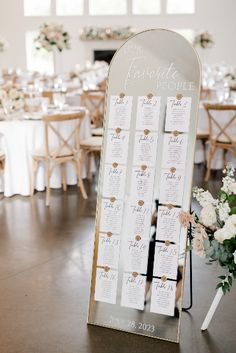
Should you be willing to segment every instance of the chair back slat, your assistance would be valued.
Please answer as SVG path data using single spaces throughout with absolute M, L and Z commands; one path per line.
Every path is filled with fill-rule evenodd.
M 79 150 L 80 146 L 80 139 L 79 135 L 82 121 L 85 115 L 84 110 L 83 112 L 68 114 L 64 114 L 46 115 L 42 118 L 45 126 L 45 139 L 46 157 L 49 159 L 56 159 L 60 157 L 72 155 L 76 156 Z M 68 122 L 72 123 L 68 126 L 64 124 Z
M 211 104 L 205 103 L 204 107 L 207 113 L 209 125 L 209 137 L 212 142 L 217 143 L 226 143 L 236 145 L 236 105 L 215 104 Z
M 87 90 L 89 91 L 84 91 L 81 96 L 81 105 L 87 108 L 89 112 L 91 123 L 95 125 L 97 127 L 102 127 L 103 123 L 104 112 L 105 92 L 104 90 Z

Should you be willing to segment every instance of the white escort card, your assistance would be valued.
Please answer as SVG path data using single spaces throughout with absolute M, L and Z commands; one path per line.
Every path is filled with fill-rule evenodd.
M 142 199 L 138 201 L 130 201 L 127 208 L 126 217 L 126 222 L 127 236 L 133 236 L 140 235 L 142 239 L 143 238 L 148 238 L 149 240 L 150 234 L 151 222 L 152 208 L 152 204 L 145 203 Z
M 133 167 L 132 169 L 131 182 L 131 191 L 130 198 L 133 199 L 142 199 L 146 201 L 147 202 L 151 202 L 153 198 L 153 194 L 154 180 L 155 169 L 154 168 L 150 168 L 144 165 L 143 165 L 139 167 Z
M 109 269 L 110 268 L 97 268 L 96 271 L 96 275 L 95 292 L 94 297 L 95 301 L 105 302 L 106 303 L 115 304 L 116 302 L 117 289 L 118 275 L 118 271 Z
M 105 163 L 109 163 L 111 164 L 115 162 L 121 164 L 126 164 L 127 160 L 128 152 L 129 137 L 129 133 L 128 131 L 124 131 L 119 128 L 115 129 L 117 130 L 109 130 L 107 136 L 107 141 L 105 157 Z
M 179 243 L 179 241 L 181 226 L 179 219 L 179 217 L 181 210 L 182 209 L 170 206 L 159 206 L 158 208 L 157 221 L 156 236 L 156 240 L 164 240 L 162 241 L 168 240 L 175 243 Z
M 184 177 L 185 175 L 183 170 L 178 170 L 174 167 L 173 166 L 170 170 L 164 169 L 161 170 L 160 187 L 159 199 L 159 203 L 166 204 L 168 204 L 181 205 L 182 203 L 184 187 Z
M 116 199 L 112 197 L 111 199 L 102 199 L 101 208 L 100 228 L 100 232 L 105 232 L 105 233 L 109 232 L 113 233 L 118 234 L 121 232 L 122 221 L 123 207 L 123 202 Z
M 149 247 L 149 239 L 145 238 L 144 239 L 139 235 L 134 236 L 136 237 L 131 237 L 127 239 L 126 238 L 125 247 L 124 266 L 124 270 L 128 272 L 134 272 L 134 271 L 139 273 L 146 274 L 147 272 L 148 253 Z
M 186 160 L 187 148 L 188 136 L 185 134 L 178 134 L 178 132 L 171 134 L 164 134 L 163 150 L 162 163 L 162 168 L 166 168 L 168 169 L 175 165 L 175 167 L 179 169 L 183 169 L 185 168 Z
M 145 293 L 146 281 L 146 277 L 142 276 L 137 273 L 124 273 L 123 276 L 122 289 L 121 302 L 121 306 L 142 310 L 144 309 Z
M 174 279 L 174 281 L 177 277 L 178 259 L 178 245 L 174 244 L 168 244 L 156 242 L 155 247 L 155 251 L 154 266 L 153 275 L 159 277 L 165 276 L 169 279 Z M 167 240 L 166 243 L 168 242 Z
M 113 233 L 109 232 L 106 234 L 100 233 L 99 236 L 98 256 L 97 261 L 97 266 L 108 266 L 114 269 L 118 269 L 119 256 L 120 240 L 120 236 L 112 234 Z
M 119 164 L 115 162 L 111 165 L 105 165 L 104 168 L 103 189 L 102 193 L 103 197 L 111 197 L 113 196 L 119 199 L 123 199 L 125 190 L 126 168 L 126 166 L 119 165 Z
M 141 166 L 139 165 L 155 166 L 156 162 L 157 147 L 158 133 L 154 132 L 149 132 L 151 131 L 147 129 L 142 132 L 136 132 L 135 137 L 134 150 L 133 165 L 136 165 Z
M 176 295 L 176 282 L 174 281 L 170 281 L 166 280 L 164 281 L 161 279 L 153 279 L 152 287 L 151 302 L 150 310 L 151 312 L 170 316 L 174 316 L 175 301 Z
M 166 120 L 165 127 L 165 131 L 174 131 L 176 130 L 180 132 L 188 132 L 189 130 L 190 115 L 191 109 L 192 98 L 190 97 L 184 97 L 181 95 L 177 95 L 177 97 L 168 97 L 167 100 Z
M 114 129 L 118 127 L 129 130 L 128 129 L 130 128 L 130 124 L 132 111 L 132 103 L 133 97 L 131 96 L 126 96 L 123 94 L 118 95 L 112 95 L 110 98 L 110 104 L 109 117 L 108 128 L 112 128 Z
M 146 95 L 148 96 L 138 96 L 137 113 L 136 126 L 136 130 L 141 130 L 148 129 L 157 131 L 158 129 L 159 122 L 160 108 L 160 103 L 161 97 L 154 96 L 151 94 Z

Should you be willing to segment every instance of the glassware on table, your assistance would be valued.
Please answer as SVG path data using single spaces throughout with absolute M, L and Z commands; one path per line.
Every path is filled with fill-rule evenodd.
M 45 97 L 46 98 L 41 98 L 41 106 L 42 112 L 46 114 L 48 113 L 49 99 Z
M 62 110 L 65 104 L 65 95 L 61 93 L 57 92 L 58 93 L 54 93 L 53 96 L 53 102 L 55 106 L 61 110 Z

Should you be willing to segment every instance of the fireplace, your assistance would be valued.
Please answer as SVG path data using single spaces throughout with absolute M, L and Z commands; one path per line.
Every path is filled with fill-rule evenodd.
M 103 49 L 105 50 L 94 50 L 93 53 L 93 57 L 94 61 L 106 61 L 109 65 L 111 61 L 113 56 L 116 51 L 115 49 L 109 50 Z

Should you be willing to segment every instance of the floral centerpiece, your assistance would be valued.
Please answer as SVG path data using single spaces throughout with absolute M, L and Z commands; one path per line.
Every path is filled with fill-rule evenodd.
M 131 36 L 136 32 L 133 28 L 129 26 L 125 27 L 101 27 L 87 26 L 82 29 L 80 35 L 80 39 L 85 41 L 86 40 L 123 40 L 127 39 Z
M 193 45 L 197 47 L 197 46 L 202 48 L 205 49 L 209 49 L 213 47 L 214 43 L 214 41 L 212 35 L 207 31 L 196 35 L 194 39 Z
M 0 53 L 3 53 L 8 46 L 8 44 L 4 38 L 0 37 Z
M 180 218 L 181 225 L 187 226 L 190 222 L 194 228 L 193 236 L 191 240 L 191 246 L 194 252 L 199 256 L 207 258 L 211 262 L 216 262 L 225 270 L 225 275 L 219 276 L 220 282 L 217 286 L 217 288 L 221 288 L 224 294 L 228 291 L 230 291 L 233 281 L 236 277 L 236 208 L 235 204 L 236 198 L 236 181 L 234 177 L 234 169 L 231 165 L 227 165 L 226 169 L 223 171 L 225 175 L 222 180 L 223 185 L 220 190 L 217 198 L 214 198 L 209 191 L 204 191 L 203 189 L 195 187 L 193 190 L 193 195 L 196 199 L 202 208 L 199 218 L 196 214 L 181 213 Z
M 44 23 L 40 28 L 40 30 L 39 34 L 35 40 L 36 45 L 36 49 L 39 50 L 42 48 L 49 52 L 53 51 L 54 47 L 55 48 L 60 52 L 61 52 L 65 49 L 70 49 L 70 44 L 71 38 L 68 32 L 64 30 L 64 29 L 63 25 L 61 25 L 53 23 Z
M 12 111 L 14 111 L 19 110 L 23 108 L 25 103 L 23 93 L 19 90 L 13 87 L 8 87 L 6 88 L 1 88 L 0 91 L 0 107 L 4 109 L 5 111 L 6 106 Z

